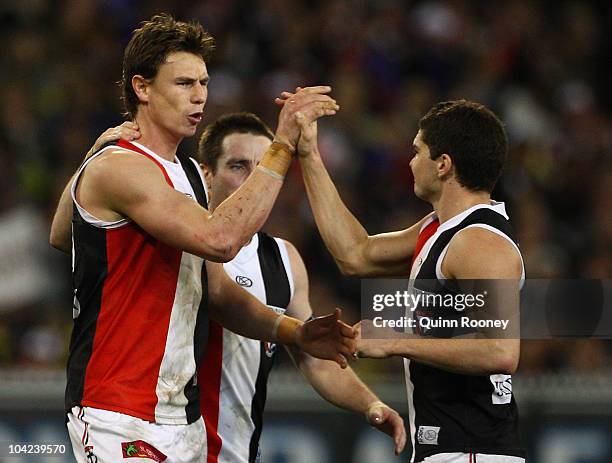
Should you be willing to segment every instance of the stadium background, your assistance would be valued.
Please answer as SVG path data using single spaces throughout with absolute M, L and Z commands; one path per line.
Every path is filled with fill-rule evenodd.
M 406 227 L 427 212 L 427 205 L 414 197 L 409 167 L 410 147 L 419 117 L 436 101 L 460 97 L 475 99 L 493 108 L 506 123 L 511 143 L 510 161 L 494 197 L 506 201 L 518 235 L 529 278 L 610 278 L 612 263 L 612 94 L 609 83 L 612 79 L 612 13 L 606 2 L 554 1 L 313 1 L 218 1 L 26 0 L 0 3 L 0 410 L 0 443 L 66 441 L 61 410 L 64 367 L 71 322 L 70 259 L 48 247 L 48 230 L 57 197 L 87 149 L 105 128 L 121 123 L 118 85 L 122 51 L 135 24 L 163 10 L 181 19 L 197 19 L 214 35 L 218 47 L 209 67 L 211 86 L 203 125 L 226 111 L 251 110 L 275 127 L 277 111 L 271 100 L 280 90 L 308 84 L 330 83 L 343 110 L 320 124 L 320 149 L 346 204 L 372 233 Z M 531 462 L 600 463 L 612 461 L 612 344 L 605 340 L 524 341 L 515 387 Z M 390 443 L 367 428 L 360 417 L 337 411 L 317 398 L 284 358 L 273 375 L 263 444 L 267 462 L 406 461 L 390 457 Z M 323 246 L 311 216 L 297 169 L 295 165 L 265 229 L 292 241 L 302 253 L 310 273 L 312 305 L 319 314 L 339 305 L 351 322 L 359 317 L 359 282 L 341 276 Z M 404 414 L 406 407 L 401 361 L 360 361 L 357 370 L 372 387 Z M 0 461 L 48 461 L 40 458 L 18 460 L 0 453 Z M 182 153 L 194 153 L 194 139 L 181 146 Z

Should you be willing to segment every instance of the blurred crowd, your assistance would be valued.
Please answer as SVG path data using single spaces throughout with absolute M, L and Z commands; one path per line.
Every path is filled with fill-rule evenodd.
M 458 98 L 476 99 L 495 110 L 506 123 L 511 145 L 510 160 L 493 198 L 505 201 L 518 235 L 529 278 L 610 278 L 612 263 L 612 97 L 612 60 L 607 49 L 612 41 L 612 11 L 605 2 L 559 1 L 527 1 L 281 0 L 141 1 L 137 0 L 31 0 L 0 3 L 0 95 L 2 103 L 0 110 L 0 366 L 63 367 L 71 325 L 70 258 L 48 247 L 48 230 L 57 199 L 77 165 L 102 130 L 122 122 L 119 86 L 122 52 L 134 27 L 154 14 L 167 11 L 179 19 L 200 21 L 216 39 L 216 52 L 208 67 L 211 78 L 203 125 L 225 112 L 240 110 L 256 112 L 274 128 L 278 111 L 272 98 L 299 85 L 330 84 L 342 111 L 319 124 L 320 145 L 323 157 L 345 202 L 371 234 L 408 227 L 430 210 L 428 205 L 414 197 L 409 161 L 419 118 L 437 101 Z M 320 240 L 295 164 L 265 229 L 296 244 L 310 270 L 311 300 L 318 314 L 340 305 L 351 322 L 359 318 L 360 283 L 340 275 Z M 520 371 L 524 373 L 611 370 L 612 349 L 609 341 L 524 341 Z M 180 146 L 183 154 L 195 154 L 194 138 Z

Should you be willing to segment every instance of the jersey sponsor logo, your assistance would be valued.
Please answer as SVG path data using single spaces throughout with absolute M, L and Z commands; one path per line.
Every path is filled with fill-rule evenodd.
M 250 287 L 253 285 L 253 281 L 249 278 L 245 276 L 238 275 L 235 278 L 236 283 L 244 287 Z
M 98 459 L 96 455 L 93 452 L 93 446 L 85 446 L 84 449 L 88 463 L 98 463 Z
M 426 445 L 438 445 L 438 438 L 440 427 L 430 426 L 419 426 L 417 434 L 417 439 L 418 443 Z
M 164 462 L 168 457 L 151 445 L 146 442 L 141 440 L 129 442 L 124 442 L 121 444 L 123 457 L 124 459 L 129 458 L 144 458 L 152 460 L 159 463 Z
M 494 388 L 492 395 L 492 404 L 495 405 L 503 404 L 507 404 L 511 402 L 512 394 L 512 379 L 510 375 L 498 374 L 490 376 L 490 380 Z
M 276 343 L 269 342 L 265 342 L 263 343 L 264 351 L 265 353 L 268 358 L 272 358 L 274 355 L 276 351 Z

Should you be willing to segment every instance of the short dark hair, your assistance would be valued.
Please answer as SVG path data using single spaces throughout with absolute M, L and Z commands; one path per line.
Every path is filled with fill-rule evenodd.
M 252 113 L 246 112 L 238 112 L 220 116 L 217 120 L 207 126 L 201 136 L 198 145 L 198 161 L 211 169 L 214 174 L 216 172 L 218 159 L 222 154 L 222 144 L 225 137 L 234 133 L 246 133 L 265 136 L 272 141 L 274 138 L 274 133 L 259 117 Z
M 133 118 L 137 112 L 139 101 L 132 87 L 131 81 L 134 75 L 141 75 L 146 79 L 152 79 L 156 76 L 160 66 L 164 63 L 170 53 L 181 51 L 192 53 L 201 57 L 206 62 L 210 59 L 214 46 L 214 40 L 211 35 L 207 33 L 199 23 L 176 21 L 170 14 L 163 13 L 152 17 L 149 21 L 142 22 L 140 28 L 134 30 L 131 38 L 124 52 L 122 78 L 121 83 L 123 104 L 127 116 Z
M 425 144 L 429 147 L 431 159 L 435 159 L 443 154 L 447 154 L 452 158 L 458 182 L 463 186 L 473 191 L 492 191 L 501 174 L 508 150 L 508 138 L 502 122 L 491 110 L 476 102 L 460 99 L 462 100 L 447 101 L 435 104 L 419 122 L 419 127 L 422 131 L 422 138 Z

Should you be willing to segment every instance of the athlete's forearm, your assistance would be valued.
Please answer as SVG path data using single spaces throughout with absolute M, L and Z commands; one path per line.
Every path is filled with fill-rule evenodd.
M 507 374 L 514 374 L 518 365 L 520 343 L 518 339 L 507 340 L 495 339 L 416 339 L 399 339 L 377 340 L 386 345 L 385 349 L 388 356 L 397 355 L 451 372 L 472 375 L 484 375 L 500 373 Z
M 348 209 L 343 202 L 325 167 L 317 151 L 311 154 L 300 158 L 302 173 L 308 197 L 318 229 L 326 246 L 334 258 L 341 271 L 345 273 L 354 274 L 358 272 L 360 254 L 368 239 L 368 233 L 360 223 Z
M 246 337 L 263 341 L 278 342 L 291 345 L 297 342 L 297 327 L 303 323 L 291 317 L 284 317 L 280 320 L 278 314 L 267 307 L 256 298 L 229 279 L 224 278 L 223 287 L 218 288 L 214 283 L 209 286 L 209 295 L 211 303 L 211 318 L 229 330 Z
M 55 248 L 66 253 L 71 253 L 71 244 L 72 238 L 71 223 L 73 211 L 73 204 L 71 194 L 71 186 L 75 176 L 73 175 L 62 192 L 51 226 L 50 237 L 50 244 Z
M 359 413 L 365 413 L 371 404 L 380 400 L 359 378 L 351 368 L 342 369 L 334 362 L 318 359 L 304 353 L 295 347 L 288 349 L 296 365 L 318 394 L 327 401 L 341 408 Z

